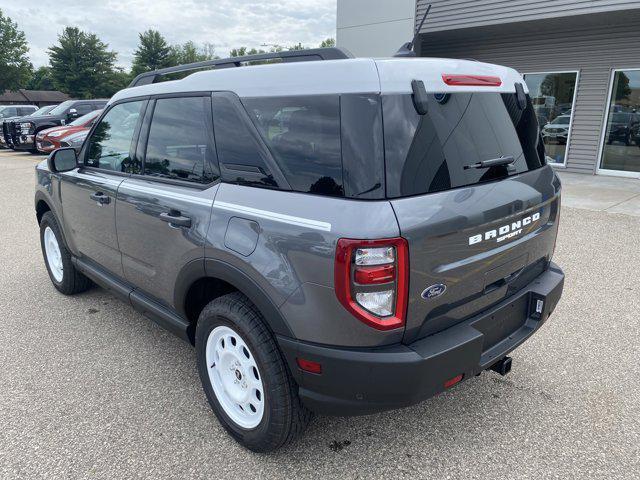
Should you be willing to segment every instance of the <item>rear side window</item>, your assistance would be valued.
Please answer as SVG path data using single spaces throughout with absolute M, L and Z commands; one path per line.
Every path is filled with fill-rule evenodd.
M 243 111 L 238 109 L 231 98 L 226 95 L 213 95 L 213 108 L 215 139 L 222 176 L 225 181 L 250 186 L 256 186 L 270 188 L 278 188 L 278 184 L 269 167 L 265 153 L 259 146 L 242 117 Z
M 338 95 L 244 98 L 242 101 L 251 118 L 274 157 L 281 170 L 294 191 L 334 196 L 344 196 L 340 126 L 340 99 Z
M 529 98 L 525 110 L 519 108 L 515 94 L 482 93 L 429 94 L 427 115 L 419 116 L 416 112 L 410 95 L 391 95 L 383 97 L 383 104 L 387 197 L 399 197 L 439 191 L 481 183 L 538 168 L 544 164 L 544 151 L 539 140 L 539 129 Z M 503 156 L 513 156 L 515 160 L 512 171 L 503 166 L 480 169 L 468 167 L 473 164 Z
M 157 99 L 152 118 L 144 162 L 144 174 L 156 177 L 206 184 L 210 183 L 216 179 L 212 167 L 215 163 L 215 158 L 211 135 L 212 127 L 210 119 L 210 99 L 202 97 L 175 98 Z

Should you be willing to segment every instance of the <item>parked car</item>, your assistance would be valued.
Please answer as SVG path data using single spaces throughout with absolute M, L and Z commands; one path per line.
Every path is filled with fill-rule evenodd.
M 0 105 L 0 119 L 4 119 L 9 117 L 24 116 L 29 115 L 36 111 L 38 107 L 34 105 Z
M 552 121 L 546 124 L 542 129 L 542 136 L 545 143 L 555 143 L 566 144 L 568 139 L 571 116 L 569 115 L 562 115 L 557 117 Z
M 639 138 L 640 122 L 640 115 L 628 112 L 619 112 L 615 113 L 611 113 L 608 124 L 608 134 L 607 143 L 611 144 L 615 141 L 621 142 L 628 146 L 630 145 L 632 140 L 635 141 Z
M 509 353 L 536 332 L 553 313 L 563 291 L 564 273 L 553 261 L 560 210 L 561 180 L 546 162 L 533 107 L 524 80 L 514 69 L 472 61 L 423 58 L 356 59 L 339 49 L 317 49 L 208 61 L 213 68 L 169 83 L 155 81 L 175 68 L 143 74 L 112 98 L 77 155 L 73 148 L 60 148 L 37 166 L 35 204 L 44 262 L 55 289 L 69 296 L 98 284 L 195 346 L 198 371 L 209 403 L 224 428 L 243 445 L 255 451 L 274 450 L 302 434 L 313 413 L 347 415 L 365 414 L 415 404 L 490 369 L 505 375 L 511 368 Z M 259 66 L 240 66 L 252 61 L 282 59 Z
M 98 109 L 80 117 L 67 125 L 41 130 L 36 136 L 36 146 L 39 152 L 48 153 L 62 146 L 71 146 L 66 140 L 71 136 L 82 131 L 88 131 L 101 113 L 103 109 Z
M 95 110 L 102 109 L 106 104 L 108 100 L 102 99 L 96 100 L 69 100 L 62 103 L 45 115 L 37 117 L 32 116 L 19 118 L 12 121 L 9 125 L 14 150 L 28 150 L 33 152 L 37 152 L 37 148 L 35 142 L 36 135 L 42 130 L 61 125 L 65 125 L 82 116 Z
M 60 148 L 71 147 L 79 153 L 88 134 L 91 129 L 84 129 L 68 135 L 63 139 L 60 140 Z
M 38 110 L 38 107 L 33 105 L 2 105 L 0 108 L 0 147 L 7 148 L 7 144 L 3 134 L 5 122 L 23 116 L 31 115 Z

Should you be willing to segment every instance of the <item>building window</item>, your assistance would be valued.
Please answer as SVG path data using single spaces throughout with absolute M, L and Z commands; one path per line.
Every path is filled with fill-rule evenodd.
M 607 110 L 600 169 L 611 170 L 623 173 L 629 173 L 636 177 L 640 170 L 640 70 L 618 70 L 613 72 L 612 82 Z
M 527 84 L 537 117 L 547 156 L 547 160 L 551 163 L 562 165 L 566 164 L 566 156 L 570 139 L 571 127 L 575 102 L 575 95 L 578 77 L 578 72 L 550 72 L 546 73 L 532 73 L 523 75 Z

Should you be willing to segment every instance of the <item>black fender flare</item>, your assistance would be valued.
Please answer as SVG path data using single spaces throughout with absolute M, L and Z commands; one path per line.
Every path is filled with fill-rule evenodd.
M 185 300 L 190 287 L 197 281 L 204 278 L 212 278 L 221 280 L 231 285 L 248 298 L 258 309 L 262 314 L 267 322 L 268 326 L 274 334 L 294 338 L 292 331 L 277 306 L 260 286 L 246 274 L 236 267 L 224 261 L 212 258 L 201 258 L 190 262 L 182 268 L 177 278 L 174 293 L 174 305 L 178 314 L 186 318 Z
M 45 203 L 53 214 L 58 224 L 61 233 L 63 237 L 63 241 L 67 248 L 70 249 L 71 253 L 75 255 L 76 253 L 70 246 L 67 237 L 65 225 L 62 216 L 58 210 L 56 203 L 50 198 L 41 190 L 36 190 L 34 202 L 34 208 L 37 214 L 37 206 L 41 201 Z

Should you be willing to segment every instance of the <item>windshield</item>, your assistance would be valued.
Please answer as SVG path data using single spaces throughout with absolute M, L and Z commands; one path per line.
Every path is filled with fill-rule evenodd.
M 428 94 L 428 112 L 420 117 L 416 112 L 411 95 L 383 95 L 383 116 L 388 197 L 401 197 L 451 189 L 500 179 L 512 174 L 522 173 L 541 167 L 544 163 L 544 148 L 540 140 L 538 125 L 532 104 L 528 96 L 525 108 L 521 110 L 515 93 L 475 93 Z M 511 156 L 514 160 L 510 167 L 503 165 L 486 168 L 478 168 L 479 162 Z
M 54 106 L 48 106 L 42 107 L 31 114 L 29 115 L 32 116 L 39 116 L 47 114 L 54 108 L 55 108 L 55 104 Z
M 98 116 L 102 111 L 103 110 L 95 110 L 91 112 L 82 116 L 70 123 L 69 122 L 69 126 L 81 126 L 89 122 Z
M 570 122 L 570 117 L 568 116 L 561 116 L 550 122 L 553 124 L 564 124 L 568 125 Z
M 49 112 L 50 115 L 60 115 L 64 113 L 73 103 L 73 102 L 74 101 L 70 100 L 62 103 Z

